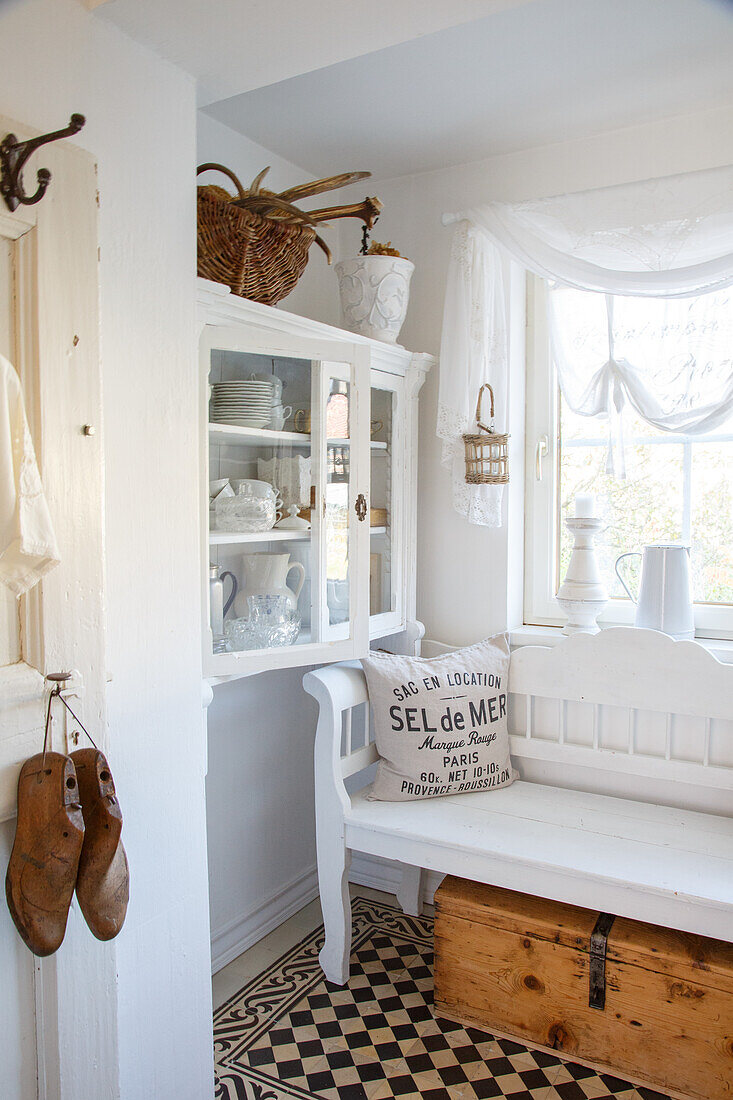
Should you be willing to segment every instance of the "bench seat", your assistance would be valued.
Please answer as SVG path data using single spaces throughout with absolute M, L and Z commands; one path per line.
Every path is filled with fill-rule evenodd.
M 518 780 L 512 786 L 492 791 L 397 803 L 368 801 L 365 790 L 354 796 L 345 814 L 345 843 L 348 848 L 436 871 L 727 940 L 733 932 L 733 819 Z

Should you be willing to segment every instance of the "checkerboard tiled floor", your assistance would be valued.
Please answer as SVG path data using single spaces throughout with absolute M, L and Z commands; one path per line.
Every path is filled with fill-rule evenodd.
M 480 1100 L 503 1097 L 524 1100 L 668 1100 L 659 1094 L 480 1031 L 434 1018 L 432 1010 L 432 919 L 407 917 L 392 906 L 361 898 L 353 899 L 354 932 L 350 982 L 344 989 L 325 982 L 317 962 L 323 929 L 317 929 L 223 1005 L 214 1016 L 218 1100 L 282 1100 L 293 1097 L 333 1100 L 386 1100 L 393 1097 L 432 1100 Z

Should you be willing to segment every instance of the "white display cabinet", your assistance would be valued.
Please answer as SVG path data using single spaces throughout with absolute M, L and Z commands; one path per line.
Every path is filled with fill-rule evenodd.
M 214 681 L 250 675 L 264 670 L 319 664 L 363 656 L 374 639 L 404 633 L 408 639 L 421 636 L 415 617 L 415 563 L 417 448 L 417 396 L 433 359 L 234 296 L 225 287 L 199 279 L 199 306 L 201 397 L 201 543 L 203 672 Z M 227 481 L 226 495 L 252 479 L 274 486 L 283 498 L 282 514 L 310 522 L 310 528 L 245 531 L 238 519 L 211 505 L 211 492 Z M 282 382 L 282 403 L 291 410 L 280 431 L 238 424 L 228 405 L 227 384 L 254 378 Z M 286 645 L 261 644 L 262 637 L 240 621 L 253 619 L 251 597 L 284 590 L 300 623 L 293 641 Z M 225 633 L 213 632 L 209 599 L 209 565 L 236 578 L 237 597 L 225 616 Z M 243 629 L 245 638 L 233 639 L 229 631 Z M 232 577 L 226 577 L 226 596 L 231 591 Z M 209 404 L 213 392 L 219 405 Z

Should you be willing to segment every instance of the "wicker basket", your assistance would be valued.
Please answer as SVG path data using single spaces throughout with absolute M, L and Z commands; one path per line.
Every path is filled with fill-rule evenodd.
M 215 186 L 198 186 L 197 193 L 198 256 L 197 275 L 229 286 L 234 294 L 272 306 L 291 292 L 307 265 L 308 251 L 316 236 L 316 231 L 312 227 L 264 217 L 233 205 L 229 194 L 222 188 Z M 233 181 L 241 198 L 246 192 L 233 172 L 221 165 L 207 165 L 223 172 Z
M 476 414 L 477 425 L 482 431 L 476 434 L 464 434 L 466 474 L 465 481 L 469 484 L 505 484 L 509 481 L 508 464 L 508 434 L 494 432 L 494 396 L 492 387 L 486 382 L 479 391 Z M 481 418 L 481 403 L 484 390 L 488 390 L 490 397 L 490 427 L 483 424 Z

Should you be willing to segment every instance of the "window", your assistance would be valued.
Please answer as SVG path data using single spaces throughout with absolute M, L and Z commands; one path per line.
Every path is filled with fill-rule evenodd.
M 605 296 L 550 286 L 540 279 L 530 278 L 528 294 L 527 453 L 525 577 L 525 622 L 550 625 L 565 622 L 554 598 L 567 567 L 573 542 L 563 522 L 577 493 L 594 493 L 607 530 L 597 538 L 598 559 L 611 600 L 600 622 L 633 623 L 634 608 L 613 571 L 617 555 L 652 542 L 680 541 L 690 545 L 697 632 L 702 636 L 733 637 L 733 418 L 700 436 L 666 432 L 653 427 L 627 404 L 616 425 L 605 418 L 577 415 L 561 393 L 550 347 L 548 308 L 553 308 L 564 355 L 601 362 L 608 324 Z M 694 389 L 701 376 L 709 382 L 712 372 L 729 379 L 733 364 L 733 293 L 727 290 L 695 299 L 669 300 L 622 298 L 613 299 L 614 358 L 643 364 L 659 393 Z M 626 559 L 625 575 L 633 592 L 638 586 L 637 559 Z M 625 478 L 607 473 L 610 446 L 618 466 L 625 464 Z M 569 398 L 578 407 L 577 393 Z

